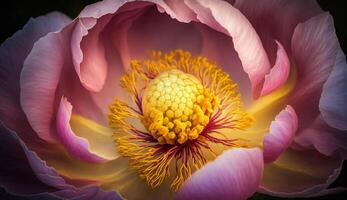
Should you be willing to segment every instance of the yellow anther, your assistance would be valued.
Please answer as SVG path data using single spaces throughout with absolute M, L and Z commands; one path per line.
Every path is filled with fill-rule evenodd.
M 179 49 L 168 53 L 156 52 L 149 58 L 142 61 L 134 60 L 130 62 L 130 70 L 121 78 L 120 85 L 131 95 L 132 103 L 136 104 L 141 100 L 142 104 L 135 107 L 117 99 L 110 105 L 109 122 L 110 126 L 114 131 L 114 137 L 119 154 L 129 159 L 129 165 L 138 172 L 140 177 L 152 188 L 159 187 L 168 176 L 172 173 L 175 177 L 171 184 L 172 190 L 177 191 L 187 178 L 196 170 L 202 167 L 209 158 L 204 159 L 203 155 L 196 155 L 200 150 L 194 148 L 207 148 L 198 145 L 197 137 L 202 141 L 209 135 L 229 146 L 234 144 L 226 138 L 204 128 L 211 122 L 212 130 L 220 129 L 218 125 L 223 125 L 223 129 L 238 129 L 245 130 L 250 126 L 253 120 L 244 109 L 235 83 L 230 79 L 228 74 L 224 72 L 216 65 L 210 62 L 204 56 L 194 56 L 188 52 Z M 181 152 L 177 146 L 184 143 L 187 147 L 188 154 L 182 157 Z M 139 118 L 146 129 L 144 134 L 134 135 L 134 132 L 142 130 L 138 122 Z M 215 145 L 209 146 L 214 142 L 205 140 L 207 145 L 214 151 Z M 151 134 L 158 144 L 153 146 L 153 140 L 146 135 Z M 195 140 L 191 143 L 197 145 L 190 149 L 190 144 L 185 142 Z M 215 112 L 217 118 L 210 119 Z M 176 168 L 176 174 L 172 169 Z M 167 144 L 172 145 L 167 148 Z
M 174 123 L 170 122 L 167 124 L 167 126 L 171 131 L 173 129 L 174 125 Z
M 166 125 L 170 122 L 170 119 L 167 117 L 166 116 L 163 120 L 163 124 Z
M 214 110 L 212 105 L 216 104 L 215 97 L 208 89 L 203 87 L 199 80 L 195 76 L 185 73 L 182 71 L 174 69 L 163 72 L 150 82 L 146 88 L 144 93 L 142 105 L 144 113 L 143 123 L 149 132 L 157 139 L 159 143 L 175 144 L 176 142 L 182 144 L 189 140 L 195 140 L 203 130 L 203 128 L 208 122 L 210 117 Z
M 175 139 L 176 138 L 176 134 L 174 132 L 170 132 L 168 135 L 170 139 Z
M 185 122 L 189 119 L 187 115 L 182 115 L 182 117 L 181 118 L 183 122 Z

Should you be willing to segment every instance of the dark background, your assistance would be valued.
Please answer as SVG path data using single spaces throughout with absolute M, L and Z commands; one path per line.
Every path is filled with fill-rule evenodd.
M 0 43 L 17 31 L 23 27 L 30 17 L 36 17 L 55 10 L 63 12 L 72 18 L 76 17 L 81 10 L 87 5 L 96 2 L 96 0 L 11 0 L 5 3 L 1 2 L 0 7 L 1 22 L 0 27 Z M 334 18 L 336 31 L 338 37 L 342 48 L 346 55 L 347 49 L 347 10 L 346 1 L 342 0 L 317 0 L 323 10 L 329 11 Z M 339 178 L 333 183 L 332 187 L 340 186 L 347 187 L 347 162 L 345 162 L 342 172 Z M 21 200 L 34 199 L 32 198 L 13 196 L 0 188 L 0 200 L 7 199 Z M 337 199 L 342 200 L 347 199 L 347 192 L 316 198 L 309 198 L 312 199 L 316 199 L 323 200 L 327 199 L 332 200 Z M 278 200 L 281 198 L 277 198 L 259 194 L 256 194 L 250 199 L 255 200 Z M 43 200 L 46 198 L 36 198 L 35 200 L 41 199 Z

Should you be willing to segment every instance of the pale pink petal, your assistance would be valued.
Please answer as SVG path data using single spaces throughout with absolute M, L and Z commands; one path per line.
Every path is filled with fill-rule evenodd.
M 73 114 L 77 114 L 85 117 L 97 122 L 98 123 L 103 125 L 107 125 L 108 123 L 107 117 L 97 105 L 93 98 L 94 93 L 87 90 L 82 84 L 78 76 L 75 71 L 71 64 L 69 67 L 65 67 L 62 72 L 58 86 L 56 94 L 57 102 L 61 100 L 61 96 L 65 96 L 73 106 Z M 59 106 L 55 105 L 57 107 Z
M 306 128 L 299 132 L 295 138 L 294 143 L 298 144 L 300 149 L 315 149 L 321 153 L 327 156 L 341 156 L 346 159 L 347 157 L 347 138 L 346 131 L 341 131 L 331 127 L 326 123 L 321 115 L 320 115 Z
M 130 59 L 139 59 L 144 58 L 144 55 L 150 50 L 163 50 L 155 45 L 165 45 L 172 40 L 156 42 L 152 42 L 153 39 L 161 40 L 158 35 L 168 35 L 176 33 L 170 31 L 178 28 L 175 26 L 170 26 L 174 20 L 170 19 L 170 17 L 165 14 L 160 14 L 152 4 L 151 8 L 152 12 L 143 17 L 144 13 L 148 13 L 149 8 L 149 3 L 134 6 L 133 4 L 129 3 L 121 7 L 103 31 L 102 39 L 104 40 L 105 52 L 108 65 L 108 72 L 105 84 L 102 90 L 97 92 L 93 92 L 92 95 L 95 102 L 104 113 L 109 112 L 108 105 L 114 100 L 115 96 L 125 99 L 129 96 L 119 85 L 119 80 L 125 70 L 130 67 Z M 145 19 L 136 23 L 138 28 L 134 28 L 133 26 L 134 21 L 138 21 L 138 18 Z M 167 30 L 168 28 L 161 29 L 157 26 L 166 25 L 171 28 Z M 151 18 L 152 13 L 156 13 L 156 18 Z M 159 31 L 152 32 L 153 28 Z M 159 30 L 164 31 L 166 32 L 161 34 Z M 151 29 L 147 29 L 150 25 Z M 162 17 L 166 20 L 161 20 Z M 153 25 L 154 22 L 157 25 Z M 137 29 L 134 32 L 133 29 Z
M 257 0 L 234 0 L 236 1 L 232 4 L 243 13 L 251 23 L 259 35 L 264 46 L 267 52 L 271 62 L 275 63 L 276 55 L 276 44 L 272 41 L 275 39 L 279 41 L 284 47 L 289 55 L 291 54 L 291 40 L 294 29 L 298 23 L 303 22 L 316 15 L 323 12 L 319 6 L 316 0 L 304 0 L 306 1 L 298 0 L 267 0 L 266 3 L 261 3 Z
M 295 60 L 295 64 L 297 71 L 296 80 L 296 86 L 292 95 L 289 100 L 289 104 L 296 110 L 299 120 L 299 129 L 305 125 L 310 124 L 319 113 L 319 108 L 318 106 L 322 91 L 323 85 L 334 67 L 337 54 L 339 47 L 338 41 L 335 32 L 333 19 L 329 13 L 324 13 L 310 19 L 307 21 L 297 26 L 294 32 L 292 40 L 292 44 L 293 60 Z
M 97 20 L 89 18 L 83 19 L 79 19 L 75 27 L 74 31 L 72 35 L 71 44 L 71 49 L 74 66 L 76 71 L 79 76 L 82 83 L 86 88 L 92 91 L 99 91 L 103 87 L 105 80 L 107 72 L 107 62 L 105 58 L 105 50 L 102 42 L 100 39 L 100 34 L 111 18 L 111 16 L 106 16 Z
M 133 26 L 133 22 L 139 18 L 144 16 L 142 15 L 147 11 L 149 6 L 148 3 L 146 4 L 139 3 L 135 8 L 133 4 L 127 4 L 121 7 L 117 13 L 117 17 L 114 17 L 105 31 L 105 40 L 109 42 L 104 44 L 110 48 L 114 48 L 118 53 L 120 57 L 120 62 L 122 62 L 123 69 L 129 69 L 130 57 L 129 46 L 128 41 L 129 29 Z M 112 54 L 109 54 L 108 58 L 111 59 L 112 57 Z M 135 47 L 140 47 L 140 45 L 136 43 Z M 112 38 L 109 41 L 108 38 Z M 110 47 L 112 43 L 113 47 Z
M 104 116 L 109 113 L 109 105 L 114 101 L 115 97 L 125 100 L 124 96 L 128 96 L 129 95 L 124 89 L 120 87 L 120 79 L 122 76 L 124 72 L 124 68 L 119 66 L 123 66 L 119 54 L 116 49 L 109 49 L 111 50 L 106 50 L 106 56 L 110 54 L 112 54 L 113 55 L 109 56 L 108 63 L 109 66 L 108 71 L 106 78 L 104 87 L 100 91 L 91 93 L 91 97 L 96 105 L 101 112 L 102 110 L 103 116 Z M 104 123 L 101 121 L 96 118 L 92 117 L 94 119 L 100 123 Z
M 166 52 L 174 50 L 178 48 L 190 51 L 195 55 L 199 54 L 201 49 L 201 35 L 192 23 L 182 23 L 173 19 L 165 13 L 159 13 L 156 7 L 149 7 L 142 15 L 132 22 L 132 24 L 127 33 L 127 44 L 129 52 L 129 58 L 136 59 L 144 59 L 148 52 L 155 51 L 159 51 Z M 130 64 L 124 59 L 124 65 L 126 66 Z
M 272 196 L 285 197 L 293 197 L 297 198 L 302 197 L 308 197 L 320 195 L 329 192 L 327 189 L 336 179 L 340 173 L 343 161 L 341 158 L 325 156 L 314 150 L 298 150 L 288 149 L 274 162 L 265 166 L 261 185 L 258 190 L 259 192 L 268 194 Z
M 196 23 L 195 26 L 200 33 L 202 38 L 202 45 L 200 54 L 208 58 L 211 62 L 215 63 L 222 68 L 223 71 L 229 73 L 230 77 L 238 86 L 239 91 L 241 95 L 242 101 L 246 106 L 251 104 L 253 100 L 251 92 L 251 84 L 249 79 L 247 73 L 243 70 L 242 65 L 236 51 L 235 51 L 233 43 L 232 38 L 220 32 L 214 30 L 201 23 Z
M 124 96 L 127 96 L 125 90 L 120 87 L 120 80 L 121 76 L 125 73 L 125 68 L 130 66 L 128 64 L 130 60 L 127 35 L 128 35 L 128 29 L 132 26 L 132 22 L 143 13 L 142 9 L 136 9 L 128 11 L 124 11 L 125 6 L 120 9 L 124 10 L 110 21 L 108 27 L 107 25 L 103 31 L 103 37 L 105 49 L 105 56 L 107 61 L 108 67 L 108 71 L 105 82 L 104 87 L 99 91 L 91 94 L 94 101 L 98 106 L 105 114 L 109 112 L 108 106 L 113 102 L 115 97 L 125 99 Z M 128 63 L 125 65 L 122 63 Z
M 224 33 L 232 37 L 235 49 L 237 52 L 246 73 L 248 74 L 251 81 L 254 94 L 257 96 L 256 93 L 265 76 L 270 70 L 270 64 L 266 53 L 262 45 L 261 41 L 253 27 L 244 15 L 238 10 L 226 2 L 222 1 L 211 1 L 209 0 L 193 1 L 188 0 L 184 2 L 197 14 L 197 19 L 201 22 L 216 30 Z
M 193 21 L 197 18 L 190 11 L 186 9 L 190 8 L 197 16 L 198 20 L 216 30 L 233 37 L 234 44 L 245 70 L 249 75 L 253 84 L 253 89 L 263 81 L 264 77 L 269 71 L 270 66 L 267 56 L 255 31 L 245 17 L 236 9 L 225 2 L 219 1 L 186 2 L 187 6 L 183 5 L 179 6 L 186 10 L 176 13 L 172 11 L 178 9 L 168 0 L 169 6 L 163 2 L 157 1 L 150 1 L 157 4 L 159 11 L 168 13 L 171 17 L 181 21 Z M 138 48 L 145 47 L 149 50 L 155 50 L 160 49 L 165 51 L 180 47 L 190 50 L 193 48 L 200 48 L 196 45 L 192 45 L 192 42 L 196 41 L 200 38 L 188 37 L 195 34 L 187 32 L 180 33 L 182 29 L 172 28 L 168 25 L 155 27 L 155 25 L 148 23 L 160 23 L 156 17 L 156 20 L 150 20 L 146 25 L 141 26 L 145 28 L 151 27 L 149 30 L 153 37 L 153 39 L 143 36 L 142 33 L 146 33 L 146 29 L 139 31 L 133 31 L 133 36 L 131 36 L 131 29 L 128 37 L 131 57 L 141 58 L 145 55 L 143 49 Z M 114 13 L 119 3 L 118 4 L 113 1 L 104 1 L 87 7 L 80 15 L 80 17 L 88 17 L 99 18 L 107 14 Z M 156 14 L 157 10 L 153 11 L 146 15 Z M 132 38 L 137 39 L 133 46 Z M 142 17 L 141 19 L 145 20 L 149 17 Z M 162 34 L 162 31 L 170 34 Z M 186 28 L 182 24 L 181 28 Z M 124 63 L 125 67 L 128 64 Z M 226 18 L 228 23 L 225 22 Z M 221 16 L 219 13 L 223 13 Z M 186 30 L 192 30 L 191 28 Z
M 334 68 L 328 79 L 325 83 L 323 87 L 323 91 L 320 100 L 319 104 L 319 108 L 324 119 L 329 125 L 335 128 L 342 130 L 347 130 L 347 103 L 346 105 L 347 99 L 347 67 L 346 58 L 342 50 L 339 50 L 336 60 Z
M 275 119 L 271 124 L 269 133 L 265 135 L 263 143 L 263 148 L 264 162 L 267 163 L 272 162 L 278 158 L 290 145 L 294 138 L 297 128 L 297 122 L 298 124 L 297 117 L 295 111 L 292 107 L 288 105 L 288 106 L 277 115 Z
M 72 106 L 65 97 L 62 97 L 58 110 L 57 115 L 56 123 L 57 129 L 57 136 L 60 140 L 63 145 L 70 154 L 81 160 L 89 162 L 96 163 L 104 162 L 108 160 L 108 158 L 105 158 L 90 150 L 90 145 L 89 141 L 85 138 L 76 135 L 70 126 L 70 122 L 72 110 Z M 111 137 L 108 139 L 112 146 L 116 147 L 115 146 Z M 86 126 L 89 124 L 78 124 L 81 126 Z M 108 145 L 107 141 L 103 143 L 104 146 Z M 83 129 L 79 128 L 84 131 L 89 131 L 85 128 Z M 90 142 L 95 142 L 94 140 Z M 98 133 L 93 133 L 96 134 Z
M 93 18 L 97 19 L 105 15 L 110 14 L 114 14 L 120 10 L 122 10 L 121 6 L 125 6 L 129 5 L 122 11 L 127 11 L 139 8 L 150 5 L 156 5 L 157 9 L 161 12 L 165 12 L 171 16 L 173 18 L 177 18 L 176 14 L 164 1 L 160 0 L 153 0 L 139 1 L 125 0 L 121 1 L 117 0 L 105 0 L 107 1 L 102 1 L 86 6 L 81 12 L 78 17 L 81 18 Z
M 175 14 L 176 18 L 181 22 L 190 23 L 188 22 L 194 21 L 198 21 L 198 19 L 196 17 L 196 13 L 191 10 L 186 4 L 182 2 L 183 3 L 177 3 L 177 1 L 175 0 L 165 0 L 165 1 L 170 8 L 172 9 Z
M 129 9 L 136 9 L 140 5 L 145 4 L 142 2 L 137 2 L 136 5 L 130 5 L 129 8 L 123 9 L 120 7 L 127 3 L 127 1 L 103 1 L 88 6 L 80 13 L 75 29 L 72 36 L 71 47 L 72 56 L 75 69 L 83 85 L 90 91 L 97 92 L 103 88 L 107 75 L 108 65 L 105 53 L 105 41 L 103 41 L 103 31 L 106 26 L 112 26 L 108 24 L 116 12 L 119 13 Z M 107 37 L 110 41 L 112 38 Z M 117 29 L 119 27 L 113 27 Z
M 147 10 L 142 7 L 147 5 L 140 4 L 135 7 L 132 5 L 126 4 L 119 9 L 116 17 L 113 17 L 109 24 L 103 31 L 103 38 L 105 46 L 105 53 L 108 65 L 108 71 L 107 75 L 103 89 L 97 92 L 92 93 L 92 96 L 95 102 L 101 110 L 105 113 L 109 112 L 108 106 L 113 102 L 115 97 L 128 100 L 129 94 L 126 93 L 124 89 L 120 87 L 120 80 L 121 76 L 125 73 L 125 69 L 129 67 L 130 57 L 129 49 L 128 44 L 128 33 L 129 29 L 132 25 L 133 21 L 142 16 L 143 12 Z
M 53 111 L 54 111 L 53 107 L 55 99 L 55 93 L 63 66 L 69 64 L 69 51 L 68 46 L 70 39 L 69 35 L 71 32 L 73 24 L 69 24 L 71 25 L 64 27 L 61 31 L 49 33 L 36 42 L 32 50 L 25 60 L 23 66 L 20 78 L 20 100 L 21 106 L 27 117 L 30 124 L 37 134 L 43 139 L 50 142 L 56 142 L 56 138 L 54 135 L 54 129 L 51 127 Z
M 188 34 L 186 33 L 190 26 L 186 24 L 181 24 L 172 19 L 166 14 L 162 14 L 158 13 L 158 8 L 172 17 L 176 17 L 174 13 L 164 2 L 160 1 L 138 2 L 125 1 L 121 2 L 117 1 L 103 1 L 88 6 L 83 10 L 79 16 L 79 22 L 76 27 L 72 42 L 72 51 L 76 70 L 79 74 L 83 85 L 93 91 L 92 96 L 99 108 L 104 112 L 108 111 L 108 106 L 113 100 L 116 95 L 122 94 L 123 90 L 119 89 L 119 78 L 123 72 L 123 68 L 129 67 L 129 62 L 131 58 L 142 59 L 150 50 L 171 50 L 176 48 L 195 47 L 199 47 L 195 41 L 200 41 L 196 37 L 196 31 Z M 97 39 L 101 48 L 92 48 L 93 51 L 98 51 L 92 55 L 97 55 L 97 59 L 89 60 L 93 63 L 101 58 L 107 62 L 107 74 L 97 73 L 103 78 L 94 78 L 95 73 L 88 73 L 94 70 L 103 70 L 95 66 L 90 65 L 86 71 L 89 75 L 85 75 L 81 74 L 84 68 L 83 63 L 84 52 L 83 47 L 84 42 L 87 50 L 92 44 L 87 39 L 90 37 Z M 86 82 L 94 84 L 96 80 L 103 87 L 93 88 Z M 142 22 L 138 20 L 136 27 L 133 27 L 133 22 L 139 18 L 141 17 Z M 181 37 L 177 40 L 172 39 L 179 35 L 192 36 L 190 37 Z M 84 81 L 84 77 L 89 76 L 91 81 Z M 195 44 L 189 45 L 191 40 Z M 182 25 L 183 29 L 178 27 Z M 92 32 L 92 36 L 88 35 Z
M 276 44 L 278 45 L 276 61 L 269 74 L 266 75 L 262 90 L 261 91 L 261 95 L 259 96 L 263 96 L 269 94 L 275 90 L 279 88 L 285 84 L 289 76 L 290 68 L 290 63 L 286 52 L 284 48 L 281 44 L 281 43 L 276 40 Z
M 50 32 L 56 31 L 71 21 L 68 17 L 61 13 L 57 12 L 53 12 L 46 15 L 31 19 L 27 23 L 22 30 L 17 31 L 13 36 L 1 44 L 0 51 L 0 100 L 1 104 L 0 109 L 0 120 L 5 123 L 7 127 L 17 131 L 18 129 L 23 127 L 23 125 L 27 120 L 20 106 L 20 87 L 19 80 L 24 61 L 30 52 L 35 42 L 40 38 Z M 17 124 L 21 124 L 20 128 Z M 20 136 L 22 136 L 19 132 Z
M 195 29 L 193 24 L 180 23 L 173 19 L 165 13 L 159 13 L 156 6 L 142 5 L 146 7 L 137 6 L 133 9 L 129 9 L 135 7 L 131 4 L 126 4 L 120 8 L 116 15 L 103 30 L 103 38 L 105 41 L 106 56 L 109 67 L 105 85 L 101 91 L 92 93 L 94 100 L 104 112 L 108 112 L 108 105 L 113 101 L 115 96 L 120 97 L 128 97 L 119 86 L 119 78 L 124 73 L 124 69 L 128 69 L 130 65 L 129 63 L 131 59 L 144 59 L 148 52 L 160 50 L 166 52 L 179 48 L 191 51 L 195 55 L 200 54 L 201 44 L 201 37 L 198 30 Z
M 250 149 L 234 148 L 236 149 L 227 150 L 214 161 L 207 164 L 202 168 L 193 174 L 184 184 L 177 195 L 177 199 L 203 199 L 207 200 L 212 199 L 225 199 L 244 200 L 251 196 L 257 189 L 262 177 L 263 167 L 263 160 L 262 151 L 256 148 Z
M 75 106 L 75 111 L 99 122 L 105 121 L 105 116 L 97 110 L 90 99 L 90 94 L 81 87 L 79 82 L 75 81 L 76 74 L 71 70 L 73 65 L 71 61 L 71 51 L 70 47 L 71 35 L 77 22 L 74 22 L 58 32 L 50 33 L 41 39 L 34 45 L 33 49 L 26 59 L 21 76 L 21 103 L 24 111 L 31 125 L 41 138 L 50 142 L 56 142 L 55 135 L 55 117 L 52 113 L 56 110 L 63 90 L 66 95 Z
M 102 1 L 94 3 L 87 6 L 82 10 L 78 17 L 83 18 L 93 18 L 97 19 L 107 14 L 112 14 L 120 8 L 120 7 L 128 2 L 130 2 L 130 0 L 119 1 L 117 0 L 110 0 L 106 1 Z

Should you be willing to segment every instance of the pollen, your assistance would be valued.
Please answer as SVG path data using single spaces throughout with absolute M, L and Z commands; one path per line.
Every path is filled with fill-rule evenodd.
M 197 139 L 204 128 L 208 123 L 211 115 L 213 112 L 219 105 L 218 97 L 214 96 L 206 87 L 205 89 L 198 79 L 192 75 L 183 72 L 179 70 L 174 69 L 172 70 L 166 71 L 157 76 L 147 87 L 144 93 L 142 104 L 144 112 L 142 122 L 151 135 L 161 144 L 182 144 L 189 140 L 193 140 Z
M 113 137 L 120 155 L 129 159 L 129 164 L 147 184 L 153 189 L 161 186 L 165 180 L 170 181 L 172 190 L 177 191 L 180 187 L 191 175 L 195 171 L 199 169 L 210 160 L 214 158 L 221 149 L 235 147 L 244 147 L 243 141 L 229 137 L 230 130 L 245 130 L 252 124 L 253 119 L 244 109 L 237 86 L 223 70 L 203 56 L 194 56 L 188 51 L 178 49 L 167 53 L 155 52 L 145 60 L 131 60 L 129 69 L 120 80 L 120 86 L 125 89 L 132 101 L 123 101 L 117 98 L 109 107 L 109 125 L 113 130 Z

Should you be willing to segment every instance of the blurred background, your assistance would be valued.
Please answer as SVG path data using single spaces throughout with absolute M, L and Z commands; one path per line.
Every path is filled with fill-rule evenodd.
M 0 8 L 1 21 L 0 34 L 0 44 L 18 30 L 21 29 L 30 18 L 39 16 L 55 10 L 60 11 L 74 19 L 78 14 L 86 5 L 96 2 L 98 0 L 11 0 L 4 3 L 2 0 Z M 329 11 L 334 18 L 336 32 L 343 50 L 346 55 L 347 49 L 347 10 L 346 1 L 340 0 L 317 0 L 324 11 Z M 347 188 L 347 162 L 345 162 L 340 177 L 333 183 L 331 187 L 343 186 Z M 32 200 L 32 198 L 16 196 L 8 193 L 0 187 L 0 200 Z M 315 200 L 319 199 L 320 200 L 347 200 L 347 192 L 316 198 L 309 198 Z M 277 198 L 259 194 L 255 194 L 250 200 L 283 200 L 283 198 Z M 45 198 L 36 198 L 35 200 L 43 200 Z

